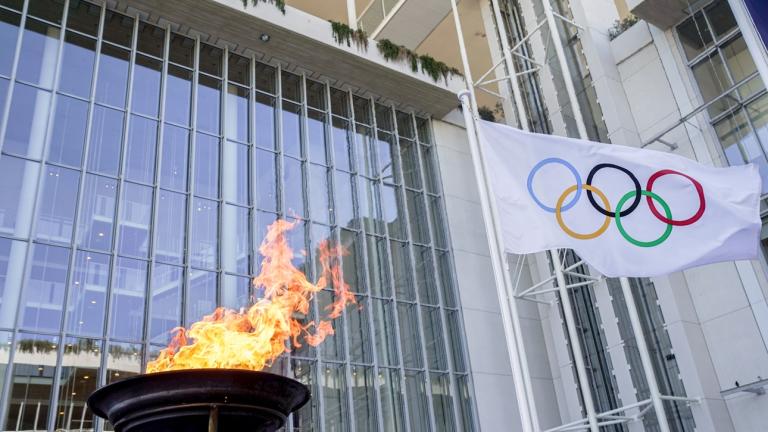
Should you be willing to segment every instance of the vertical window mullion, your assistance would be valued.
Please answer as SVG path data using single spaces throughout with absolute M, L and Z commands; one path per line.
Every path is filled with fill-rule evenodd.
M 11 101 L 16 79 L 21 52 L 22 41 L 26 24 L 29 4 L 30 0 L 25 0 L 21 12 L 21 18 L 19 24 L 19 29 L 16 42 L 14 58 L 9 79 L 4 105 L 0 110 L 0 152 L 4 148 L 5 135 L 10 114 Z M 5 414 L 2 408 L 0 408 L 0 414 Z M 4 420 L 2 415 L 0 415 L 0 420 Z

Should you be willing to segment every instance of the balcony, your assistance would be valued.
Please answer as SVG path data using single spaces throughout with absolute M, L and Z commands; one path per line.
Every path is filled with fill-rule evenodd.
M 358 26 L 363 29 L 374 39 L 387 39 L 415 50 L 451 12 L 451 3 L 447 0 L 370 0 L 363 8 L 358 10 Z

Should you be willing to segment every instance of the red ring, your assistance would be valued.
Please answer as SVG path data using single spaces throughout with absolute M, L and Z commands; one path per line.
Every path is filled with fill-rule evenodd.
M 704 194 L 702 185 L 695 179 L 683 173 L 673 170 L 665 169 L 657 172 L 650 176 L 647 183 L 646 190 L 651 193 L 653 184 L 657 179 L 665 175 L 672 174 L 676 174 L 684 177 L 690 180 L 695 187 L 700 201 L 700 205 L 698 210 L 693 216 L 686 220 L 678 221 L 667 218 L 658 211 L 652 198 L 648 195 L 647 199 L 648 205 L 654 216 L 662 222 L 676 226 L 685 226 L 690 225 L 698 221 L 703 216 L 706 206 Z

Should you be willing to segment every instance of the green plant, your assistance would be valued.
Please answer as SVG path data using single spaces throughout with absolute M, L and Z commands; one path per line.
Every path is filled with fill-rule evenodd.
M 367 33 L 360 29 L 354 29 L 344 23 L 334 21 L 330 21 L 335 43 L 340 45 L 345 44 L 350 47 L 353 43 L 359 49 L 368 50 L 368 37 Z
M 616 20 L 613 25 L 609 30 L 609 40 L 613 40 L 617 38 L 621 34 L 630 28 L 640 20 L 634 15 L 631 14 L 625 18 L 621 20 Z
M 250 0 L 250 3 L 256 6 L 260 3 L 268 3 L 272 4 L 280 10 L 285 15 L 285 0 Z M 244 7 L 247 7 L 249 2 L 248 0 L 242 0 Z
M 442 77 L 447 82 L 448 77 L 452 75 L 461 76 L 461 73 L 455 68 L 450 67 L 443 62 L 439 61 L 428 55 L 420 55 L 401 45 L 396 44 L 388 39 L 382 39 L 377 44 L 378 50 L 387 61 L 407 61 L 412 71 L 417 72 L 419 68 L 436 82 Z

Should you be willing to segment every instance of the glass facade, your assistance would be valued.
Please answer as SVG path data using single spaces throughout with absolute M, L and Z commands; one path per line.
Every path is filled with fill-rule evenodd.
M 278 218 L 301 219 L 290 239 L 296 253 L 293 263 L 311 278 L 318 274 L 317 245 L 327 238 L 341 242 L 351 253 L 343 259 L 343 275 L 355 292 L 360 308 L 350 308 L 334 323 L 336 335 L 317 348 L 302 347 L 273 366 L 311 386 L 314 399 L 291 419 L 288 429 L 296 431 L 461 431 L 474 429 L 469 379 L 435 151 L 429 120 L 230 51 L 81 0 L 0 0 L 0 353 L 0 420 L 3 430 L 109 430 L 85 408 L 84 401 L 93 389 L 138 373 L 168 341 L 171 328 L 192 323 L 221 305 L 239 309 L 259 295 L 248 279 L 261 267 L 257 250 L 268 225 Z M 312 302 L 312 317 L 333 301 L 333 291 L 321 291 Z

